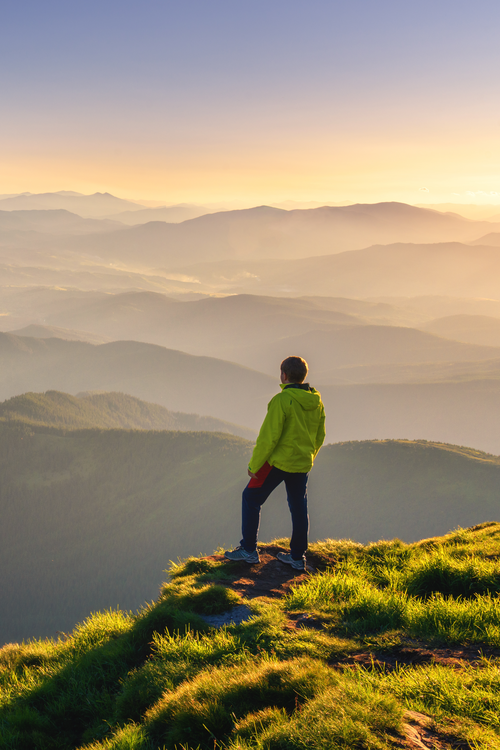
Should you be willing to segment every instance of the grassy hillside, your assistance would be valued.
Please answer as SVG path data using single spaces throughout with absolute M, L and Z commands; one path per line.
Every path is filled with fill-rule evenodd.
M 237 437 L 222 434 L 88 429 L 75 431 L 0 422 L 0 511 L 0 567 L 3 572 L 0 641 L 55 634 L 56 630 L 67 630 L 90 611 L 118 605 L 135 609 L 155 594 L 169 560 L 210 551 L 220 545 L 232 546 L 240 540 L 240 494 L 247 480 L 246 469 L 252 444 Z M 500 459 L 470 450 L 439 445 L 390 441 L 328 445 L 321 450 L 310 480 L 311 538 L 348 537 L 361 542 L 396 536 L 406 541 L 499 517 Z M 283 488 L 265 505 L 260 538 L 290 534 L 290 519 Z
M 156 404 L 149 403 L 122 393 L 93 393 L 74 396 L 56 391 L 48 391 L 44 393 L 29 393 L 14 397 L 0 404 L 0 421 L 18 421 L 32 425 L 42 425 L 65 429 L 103 428 L 192 431 L 207 431 L 229 433 L 248 439 L 256 439 L 256 433 L 243 427 L 209 417 L 170 411 Z
M 499 586 L 500 524 L 487 524 L 409 545 L 396 541 L 365 546 L 331 539 L 314 545 L 309 557 L 315 568 L 296 579 L 270 556 L 278 547 L 261 547 L 262 561 L 258 566 L 224 562 L 219 555 L 174 566 L 159 599 L 134 616 L 116 609 L 93 615 L 60 640 L 7 645 L 0 652 L 0 749 L 5 750 L 74 750 L 158 750 L 349 750 L 444 749 L 496 750 L 500 744 L 498 670 L 500 663 Z M 211 627 L 203 617 L 226 612 L 243 603 L 252 617 L 238 626 Z M 250 582 L 268 583 L 267 597 L 247 588 Z M 281 582 L 271 598 L 269 585 Z

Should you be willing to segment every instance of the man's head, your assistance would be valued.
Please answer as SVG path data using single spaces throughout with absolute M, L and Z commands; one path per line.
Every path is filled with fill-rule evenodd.
M 308 366 L 306 361 L 302 357 L 296 356 L 289 356 L 281 362 L 281 370 L 282 376 L 284 375 L 287 382 L 299 384 L 303 383 L 308 373 Z M 283 377 L 282 378 L 282 382 L 284 382 Z

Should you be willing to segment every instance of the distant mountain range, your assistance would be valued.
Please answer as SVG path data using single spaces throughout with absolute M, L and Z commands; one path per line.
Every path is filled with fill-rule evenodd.
M 13 335 L 34 338 L 58 338 L 73 341 L 84 341 L 89 343 L 98 344 L 105 343 L 109 340 L 105 337 L 81 331 L 74 331 L 62 328 L 51 326 L 46 326 L 34 324 L 30 324 L 24 328 L 10 331 Z
M 444 214 L 398 203 L 373 204 L 286 211 L 265 206 L 249 209 L 209 214 L 177 224 L 155 222 L 118 231 L 86 238 L 75 238 L 70 247 L 75 252 L 90 252 L 109 261 L 127 263 L 137 262 L 170 270 L 178 265 L 181 257 L 185 265 L 199 262 L 253 259 L 297 259 L 358 250 L 373 244 L 404 243 L 469 242 L 488 232 L 500 229 L 500 225 L 487 222 L 475 222 L 456 215 Z
M 113 214 L 109 217 L 124 224 L 131 225 L 142 224 L 153 221 L 161 221 L 169 223 L 178 223 L 207 214 L 214 213 L 215 210 L 200 206 L 185 204 L 164 206 L 139 210 L 125 211 L 117 214 Z
M 2 204 L 0 200 L 0 241 L 5 245 L 21 238 L 32 245 L 42 241 L 39 236 L 44 234 L 55 235 L 76 235 L 117 230 L 121 228 L 121 223 L 105 219 L 83 218 L 76 214 L 63 209 L 55 210 L 1 210 Z
M 207 287 L 223 289 L 228 293 L 251 293 L 293 296 L 308 295 L 336 297 L 373 298 L 427 296 L 478 297 L 497 299 L 500 282 L 500 254 L 495 246 L 473 246 L 457 242 L 420 244 L 398 243 L 384 245 L 375 245 L 359 250 L 286 261 L 274 260 L 239 260 L 178 266 L 175 271 L 180 274 L 189 274 Z
M 21 194 L 4 198 L 0 197 L 0 210 L 5 211 L 30 210 L 54 210 L 63 209 L 77 214 L 82 217 L 89 218 L 98 218 L 125 211 L 136 210 L 143 210 L 145 206 L 118 198 L 108 193 L 96 193 L 92 195 L 84 195 L 68 191 L 62 191 L 54 193 L 30 194 Z
M 442 204 L 417 204 L 418 207 L 448 213 L 455 213 L 470 219 L 476 220 L 499 221 L 500 217 L 499 211 L 500 207 L 498 204 L 488 204 L 490 205 L 471 204 L 440 203 Z
M 454 214 L 445 214 L 399 203 L 387 203 L 320 208 L 288 211 L 264 206 L 248 209 L 210 213 L 178 223 L 155 221 L 125 228 L 116 221 L 92 224 L 79 217 L 90 214 L 74 209 L 80 216 L 72 219 L 59 210 L 52 217 L 44 216 L 48 211 L 8 211 L 11 199 L 0 200 L 0 211 L 5 225 L 0 240 L 4 247 L 14 247 L 56 251 L 74 255 L 75 260 L 84 254 L 106 264 L 115 263 L 127 264 L 137 270 L 159 268 L 170 271 L 182 264 L 187 265 L 203 262 L 231 262 L 275 259 L 290 260 L 335 254 L 379 244 L 404 243 L 472 242 L 485 235 L 500 230 L 500 223 L 469 220 Z M 132 214 L 127 213 L 125 220 L 133 221 L 136 210 L 144 217 L 144 211 L 157 218 L 169 209 L 145 209 L 137 205 Z M 64 198 L 71 203 L 78 200 L 104 199 L 102 195 Z M 111 210 L 98 216 L 117 216 Z M 29 201 L 34 196 L 21 196 L 18 200 Z M 110 196 L 105 202 L 118 200 Z M 48 225 L 53 226 L 51 238 Z

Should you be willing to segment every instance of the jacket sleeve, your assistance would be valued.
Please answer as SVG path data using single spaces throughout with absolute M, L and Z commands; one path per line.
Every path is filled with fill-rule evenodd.
M 319 451 L 319 450 L 323 444 L 326 436 L 325 423 L 325 412 L 323 404 L 321 410 L 321 415 L 316 434 L 315 445 L 315 456 Z
M 255 474 L 271 456 L 281 436 L 286 416 L 279 396 L 282 394 L 278 394 L 268 403 L 268 410 L 265 418 L 262 424 L 257 440 L 249 465 L 249 469 Z

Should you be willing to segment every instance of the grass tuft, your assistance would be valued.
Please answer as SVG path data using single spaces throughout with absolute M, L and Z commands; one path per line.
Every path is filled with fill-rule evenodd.
M 285 598 L 251 600 L 252 618 L 238 626 L 210 628 L 201 615 L 224 612 L 245 601 L 231 589 L 229 568 L 192 558 L 176 567 L 158 599 L 136 615 L 112 610 L 94 614 L 63 639 L 6 645 L 0 652 L 0 750 L 248 750 L 346 750 L 350 748 L 392 749 L 403 741 L 403 714 L 408 709 L 426 714 L 440 747 L 500 748 L 500 598 L 498 590 L 500 550 L 500 524 L 488 524 L 408 546 L 397 540 L 363 546 L 346 541 L 327 540 L 312 546 L 311 557 L 325 568 L 296 584 Z M 405 652 L 432 653 L 459 654 L 448 662 L 403 665 Z M 468 653 L 478 655 L 475 664 L 458 660 Z M 480 649 L 494 656 L 479 658 Z

